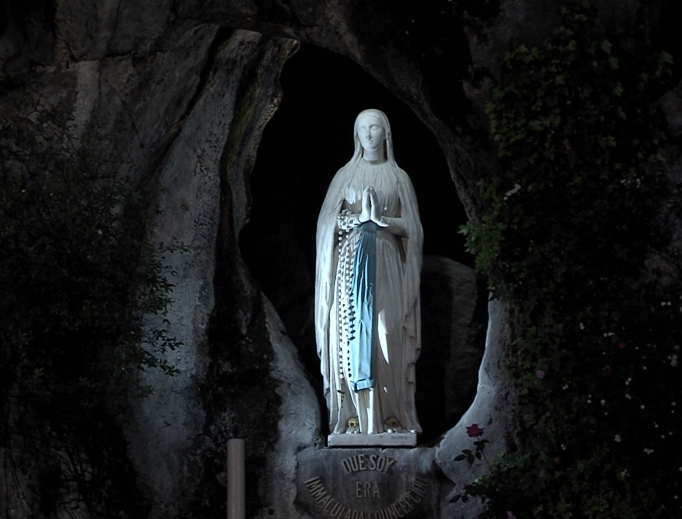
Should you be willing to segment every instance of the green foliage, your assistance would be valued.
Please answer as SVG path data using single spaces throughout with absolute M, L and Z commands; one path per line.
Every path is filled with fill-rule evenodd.
M 49 484 L 55 496 L 47 500 L 40 498 L 41 511 L 47 516 L 72 489 L 92 516 L 116 515 L 133 496 L 115 496 L 114 479 L 123 480 L 122 489 L 135 486 L 125 461 L 125 445 L 118 427 L 131 391 L 143 397 L 150 389 L 136 384 L 138 370 L 157 368 L 171 375 L 177 370 L 157 355 L 179 345 L 162 327 L 144 326 L 144 315 L 166 315 L 171 286 L 157 251 L 146 240 L 148 216 L 143 197 L 131 187 L 133 182 L 117 173 L 119 164 L 105 159 L 96 151 L 101 143 L 89 136 L 76 144 L 69 129 L 71 123 L 61 111 L 36 108 L 29 101 L 0 123 L 0 271 L 0 431 L 0 447 L 49 458 L 51 449 L 63 455 Z M 5 455 L 5 476 L 11 480 L 11 470 L 23 470 L 15 456 Z
M 546 45 L 530 48 L 522 46 L 506 55 L 503 74 L 487 110 L 504 175 L 479 183 L 488 210 L 480 225 L 469 224 L 462 230 L 477 257 L 477 268 L 488 275 L 494 295 L 508 299 L 515 313 L 516 335 L 508 366 L 519 390 L 523 446 L 494 466 L 493 473 L 468 487 L 466 494 L 487 499 L 486 517 L 503 517 L 510 509 L 518 517 L 571 517 L 590 518 L 681 517 L 682 445 L 675 438 L 682 426 L 676 406 L 682 397 L 682 381 L 676 364 L 682 340 L 680 266 L 677 251 L 669 248 L 663 220 L 672 196 L 660 151 L 665 141 L 654 103 L 665 83 L 671 56 L 651 49 L 645 26 L 614 29 L 608 39 L 597 34 L 589 1 L 564 2 L 563 22 Z

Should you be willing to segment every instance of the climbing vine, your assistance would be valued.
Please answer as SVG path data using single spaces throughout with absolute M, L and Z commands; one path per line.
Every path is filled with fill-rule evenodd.
M 607 38 L 594 24 L 597 14 L 590 2 L 574 0 L 563 3 L 561 24 L 545 44 L 534 47 L 520 46 L 505 56 L 504 66 L 487 111 L 503 174 L 478 184 L 488 209 L 480 224 L 463 227 L 470 250 L 476 254 L 478 269 L 488 275 L 493 295 L 507 299 L 513 309 L 515 328 L 508 366 L 519 393 L 520 446 L 494 463 L 492 473 L 467 486 L 462 497 L 479 496 L 487 503 L 482 517 L 565 517 L 598 518 L 680 517 L 682 509 L 682 445 L 678 437 L 681 431 L 682 379 L 678 368 L 679 345 L 682 341 L 680 259 L 664 227 L 676 186 L 670 186 L 662 153 L 666 140 L 655 102 L 665 88 L 671 57 L 653 48 L 645 24 L 613 28 Z
M 8 518 L 23 516 L 21 510 L 39 511 L 42 518 L 60 515 L 65 508 L 71 514 L 95 517 L 134 516 L 139 506 L 134 474 L 127 460 L 125 440 L 120 429 L 131 396 L 143 396 L 151 390 L 136 383 L 139 370 L 158 369 L 171 375 L 177 371 L 159 354 L 180 344 L 161 327 L 143 321 L 149 315 L 164 316 L 170 301 L 170 274 L 160 260 L 161 251 L 148 244 L 146 230 L 149 219 L 144 197 L 120 171 L 121 164 L 100 152 L 102 141 L 91 135 L 75 139 L 72 130 L 73 122 L 65 110 L 40 106 L 31 97 L 17 101 L 0 122 L 0 386 L 0 443 L 1 481 L 0 503 Z

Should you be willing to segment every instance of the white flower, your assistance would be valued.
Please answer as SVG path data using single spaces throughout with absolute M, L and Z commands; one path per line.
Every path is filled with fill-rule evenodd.
M 515 184 L 514 188 L 509 191 L 505 193 L 505 195 L 504 199 L 506 199 L 510 196 L 518 192 L 521 188 L 522 187 L 518 184 Z
M 678 363 L 678 359 L 677 355 L 673 355 L 671 360 L 670 365 L 673 367 L 677 367 Z
M 640 409 L 645 409 L 645 405 L 641 404 L 643 405 L 640 405 Z
M 615 435 L 614 440 L 614 441 L 619 443 L 620 441 L 621 443 L 621 439 L 620 435 Z M 682 466 L 681 469 L 682 471 Z
M 645 448 L 644 451 L 647 455 L 649 455 L 653 453 L 654 451 L 653 449 L 649 449 Z
M 604 406 L 606 402 L 603 398 L 600 402 L 602 406 Z

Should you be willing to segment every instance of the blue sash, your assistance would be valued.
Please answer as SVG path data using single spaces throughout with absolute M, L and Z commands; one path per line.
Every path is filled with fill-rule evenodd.
M 363 223 L 358 229 L 360 235 L 358 244 L 353 261 L 352 277 L 350 298 L 351 308 L 349 323 L 349 346 L 350 380 L 352 389 L 356 392 L 374 387 L 373 370 L 373 347 L 375 332 L 375 290 L 376 268 L 376 235 L 377 225 L 371 221 Z

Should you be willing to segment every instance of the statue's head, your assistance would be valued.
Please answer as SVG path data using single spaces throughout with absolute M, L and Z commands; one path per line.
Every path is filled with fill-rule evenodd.
M 379 148 L 383 150 L 383 158 L 388 160 L 394 162 L 390 124 L 387 117 L 382 111 L 375 109 L 368 109 L 361 112 L 357 117 L 355 121 L 354 131 L 355 149 L 354 158 L 362 157 L 364 152 L 371 153 Z

